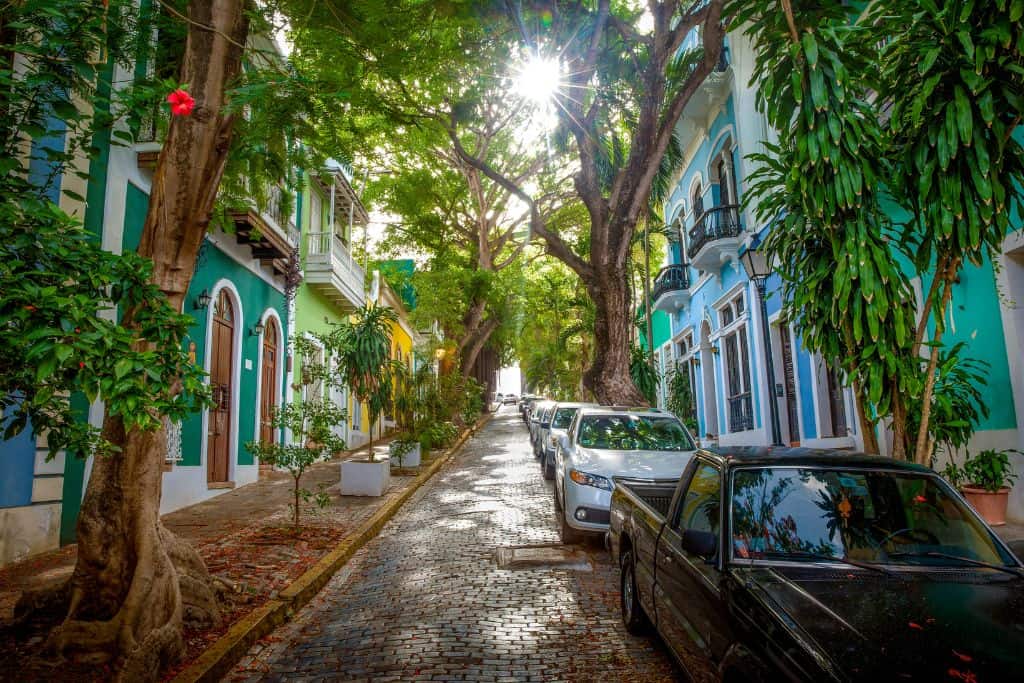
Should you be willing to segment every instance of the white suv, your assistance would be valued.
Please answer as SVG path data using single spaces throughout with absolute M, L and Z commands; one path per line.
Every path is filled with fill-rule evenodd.
M 561 539 L 563 543 L 579 543 L 587 532 L 602 533 L 608 529 L 611 494 L 614 487 L 613 477 L 648 479 L 677 479 L 690 461 L 696 448 L 694 441 L 681 422 L 672 414 L 658 409 L 619 407 L 581 407 L 564 436 L 559 437 L 555 455 L 555 506 L 560 522 Z

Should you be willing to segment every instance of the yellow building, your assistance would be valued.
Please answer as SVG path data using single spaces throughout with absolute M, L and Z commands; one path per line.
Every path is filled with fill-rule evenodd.
M 394 310 L 397 316 L 392 325 L 392 346 L 391 359 L 400 361 L 408 368 L 415 368 L 415 346 L 419 337 L 409 318 L 409 312 L 405 301 L 388 284 L 378 270 L 373 273 L 373 282 L 368 300 L 373 301 L 378 305 L 386 306 Z M 366 405 L 350 397 L 348 409 L 352 424 L 357 429 L 353 436 L 360 432 L 364 435 L 370 435 L 370 415 Z M 375 440 L 386 434 L 395 427 L 394 416 L 389 414 L 381 416 L 373 435 Z M 353 443 L 349 446 L 357 446 L 365 442 L 365 438 Z

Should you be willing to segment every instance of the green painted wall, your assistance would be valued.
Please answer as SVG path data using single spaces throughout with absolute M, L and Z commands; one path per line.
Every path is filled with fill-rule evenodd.
M 652 330 L 655 348 L 659 347 L 671 338 L 671 323 L 668 314 L 663 311 L 655 310 L 652 316 Z
M 652 315 L 652 334 L 654 341 L 654 348 L 657 349 L 671 338 L 671 320 L 668 314 L 660 310 L 655 310 Z M 646 324 L 642 305 L 636 317 L 640 326 L 639 337 L 639 341 L 642 348 L 648 349 L 646 334 Z
M 77 520 L 80 512 L 83 490 L 85 459 L 71 453 L 66 453 L 62 497 L 60 535 L 59 542 L 61 546 L 76 542 Z M 87 422 L 89 414 L 89 404 L 83 393 L 77 393 L 71 397 L 71 405 L 77 419 Z
M 142 190 L 128 182 L 125 203 L 125 214 L 122 237 L 122 252 L 137 251 L 141 238 L 146 214 L 148 210 L 148 195 Z
M 986 258 L 981 266 L 967 265 L 962 271 L 960 284 L 954 285 L 952 304 L 952 324 L 948 326 L 943 338 L 944 345 L 948 346 L 961 341 L 967 344 L 965 351 L 967 356 L 987 363 L 987 384 L 982 390 L 991 415 L 977 425 L 979 430 L 1015 429 L 1016 425 L 1016 415 L 1000 307 L 1000 299 L 991 262 Z
M 963 268 L 960 283 L 954 285 L 951 304 L 952 310 L 947 312 L 947 327 L 942 344 L 947 348 L 958 342 L 965 342 L 964 356 L 988 363 L 987 385 L 981 388 L 984 400 L 990 411 L 989 417 L 978 424 L 978 431 L 1012 429 L 1017 427 L 1015 410 L 1000 305 L 1000 298 L 991 261 L 987 257 L 979 267 L 969 263 Z M 884 210 L 895 223 L 909 220 L 909 214 L 892 202 L 884 202 Z M 905 272 L 914 274 L 914 268 L 906 258 L 898 253 L 897 258 Z M 923 290 L 929 287 L 933 273 L 928 273 L 922 284 Z M 934 331 L 934 322 L 929 322 L 929 338 Z

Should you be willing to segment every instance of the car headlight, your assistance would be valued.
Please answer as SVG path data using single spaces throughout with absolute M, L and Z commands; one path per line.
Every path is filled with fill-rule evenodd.
M 572 469 L 569 473 L 570 478 L 579 485 L 588 486 L 610 491 L 612 490 L 612 483 L 608 478 L 579 471 Z

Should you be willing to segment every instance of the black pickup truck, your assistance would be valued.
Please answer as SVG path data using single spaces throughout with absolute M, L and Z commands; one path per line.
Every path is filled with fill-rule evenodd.
M 725 448 L 698 452 L 678 482 L 618 480 L 612 497 L 609 544 L 621 570 L 621 611 L 627 630 L 637 634 L 653 626 L 694 681 L 1024 681 L 1024 569 L 1017 558 L 951 487 L 928 468 L 876 456 L 802 449 Z

